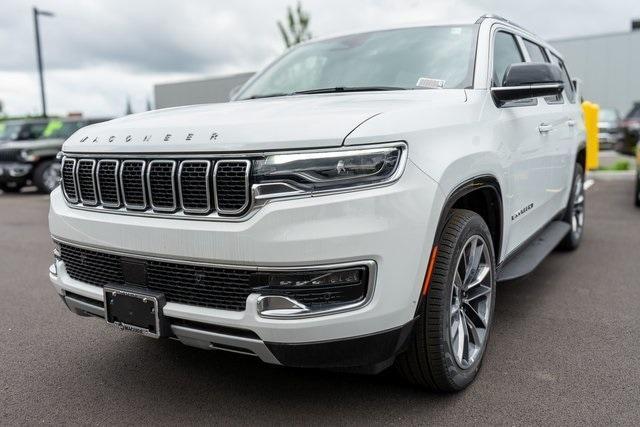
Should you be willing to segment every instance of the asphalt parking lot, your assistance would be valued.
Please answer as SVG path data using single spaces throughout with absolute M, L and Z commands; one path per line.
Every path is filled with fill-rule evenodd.
M 36 194 L 0 195 L 0 424 L 198 424 L 451 424 L 640 424 L 640 210 L 632 207 L 632 180 L 620 181 L 599 181 L 587 191 L 587 222 L 583 245 L 576 253 L 555 252 L 529 277 L 498 287 L 494 329 L 484 365 L 476 382 L 467 391 L 454 395 L 436 395 L 405 385 L 391 372 L 375 377 L 268 366 L 250 357 L 192 349 L 172 341 L 156 341 L 109 328 L 98 320 L 78 317 L 67 311 L 48 283 L 47 273 L 52 254 L 47 227 L 48 197 Z

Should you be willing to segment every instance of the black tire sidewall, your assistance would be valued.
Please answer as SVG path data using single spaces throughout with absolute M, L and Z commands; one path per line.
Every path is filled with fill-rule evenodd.
M 583 177 L 583 187 L 584 185 L 584 172 L 582 167 L 583 166 L 576 162 L 573 178 L 571 184 L 570 194 L 563 221 L 571 225 L 574 212 L 575 188 L 576 181 L 580 175 Z M 561 243 L 560 247 L 567 250 L 572 250 L 578 247 L 582 239 L 584 232 L 584 223 L 583 221 L 582 229 L 577 237 L 574 233 L 572 228 L 568 234 L 567 234 Z M 583 196 L 584 194 L 584 188 L 583 190 Z
M 458 235 L 454 251 L 448 263 L 443 290 L 443 297 L 447 299 L 440 313 L 440 326 L 444 345 L 443 362 L 447 378 L 451 384 L 452 388 L 460 390 L 464 388 L 472 382 L 480 368 L 489 339 L 495 306 L 496 282 L 495 256 L 490 233 L 487 226 L 480 216 L 473 214 Z M 476 360 L 470 367 L 463 369 L 457 364 L 453 351 L 449 332 L 451 293 L 456 264 L 466 242 L 474 235 L 481 236 L 488 248 L 491 262 L 492 288 L 489 318 L 486 335 L 482 348 Z
M 54 189 L 50 189 L 46 187 L 43 176 L 45 171 L 50 167 L 55 164 L 56 160 L 46 160 L 36 165 L 33 176 L 33 182 L 36 186 L 40 192 L 49 193 Z

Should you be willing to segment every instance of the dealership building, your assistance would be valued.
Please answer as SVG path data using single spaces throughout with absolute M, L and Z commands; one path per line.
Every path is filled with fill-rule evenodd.
M 640 30 L 636 29 L 640 25 L 634 22 L 633 30 L 629 32 L 579 37 L 549 42 L 563 54 L 572 77 L 580 79 L 583 84 L 583 94 L 585 99 L 597 103 L 603 108 L 616 108 L 623 116 L 629 111 L 635 102 L 640 102 Z M 254 73 L 244 73 L 235 75 L 155 85 L 154 91 L 156 108 L 163 108 L 184 105 L 227 102 L 233 89 L 247 81 Z

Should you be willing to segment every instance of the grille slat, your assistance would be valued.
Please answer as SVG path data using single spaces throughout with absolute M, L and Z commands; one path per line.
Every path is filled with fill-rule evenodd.
M 247 207 L 249 200 L 249 195 L 248 178 L 250 161 L 242 160 L 224 160 L 217 162 L 215 167 L 214 178 L 215 197 L 216 209 L 221 214 L 232 215 L 240 213 Z
M 179 182 L 181 201 L 182 207 L 185 213 L 194 214 L 205 214 L 211 212 L 211 201 L 209 181 L 211 166 L 211 161 L 187 160 L 180 163 L 179 178 Z
M 78 199 L 75 178 L 75 170 L 76 160 L 74 159 L 64 158 L 62 164 L 62 172 L 61 170 L 62 178 L 62 188 L 66 198 L 69 202 L 73 203 L 77 203 Z
M 146 210 L 147 206 L 146 195 L 144 180 L 144 173 L 146 162 L 141 160 L 124 160 L 120 169 L 120 178 L 124 204 L 128 209 L 137 210 Z
M 99 160 L 97 168 L 97 184 L 100 202 L 103 206 L 111 208 L 119 208 L 121 204 L 119 192 L 118 177 L 118 166 L 119 162 L 116 160 Z
M 82 159 L 78 161 L 77 172 L 77 178 L 80 201 L 85 205 L 94 206 L 98 204 L 95 183 L 95 175 L 96 161 L 92 159 Z
M 149 190 L 149 199 L 153 210 L 157 212 L 171 212 L 175 211 L 177 207 L 175 178 L 176 162 L 172 160 L 154 160 L 149 163 L 147 174 L 147 183 Z
M 84 206 L 126 211 L 138 211 L 147 214 L 179 214 L 207 216 L 213 214 L 229 217 L 240 217 L 248 211 L 251 204 L 250 190 L 251 186 L 250 160 L 236 159 L 186 159 L 182 160 L 164 159 L 99 159 L 65 157 L 63 161 L 62 176 L 62 185 L 66 199 L 71 203 L 82 202 Z

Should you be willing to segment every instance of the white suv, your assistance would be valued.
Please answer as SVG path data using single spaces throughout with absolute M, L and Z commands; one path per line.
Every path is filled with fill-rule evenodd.
M 584 134 L 576 89 L 558 52 L 533 34 L 502 18 L 485 15 L 472 25 L 416 27 L 370 32 L 312 41 L 293 48 L 246 84 L 231 103 L 170 109 L 134 115 L 84 128 L 71 137 L 63 147 L 62 186 L 51 194 L 50 230 L 57 247 L 49 278 L 68 307 L 77 314 L 97 316 L 121 328 L 150 336 L 175 338 L 189 345 L 253 355 L 268 363 L 376 373 L 395 364 L 410 381 L 439 390 L 461 390 L 473 380 L 480 366 L 492 323 L 496 283 L 527 274 L 558 244 L 567 249 L 577 248 L 583 231 Z

